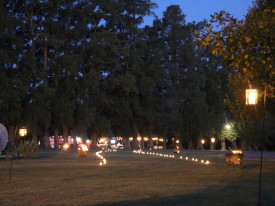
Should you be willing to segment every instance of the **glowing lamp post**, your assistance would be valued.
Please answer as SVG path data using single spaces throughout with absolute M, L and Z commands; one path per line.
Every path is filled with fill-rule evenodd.
M 246 105 L 250 105 L 255 106 L 258 102 L 258 91 L 255 89 L 246 89 Z M 258 205 L 262 205 L 260 204 L 261 198 L 261 183 L 262 171 L 262 167 L 263 151 L 263 145 L 261 145 L 261 153 L 260 170 L 259 186 L 258 199 Z M 264 110 L 265 108 L 266 91 L 266 89 L 265 87 L 264 102 Z M 264 137 L 264 118 L 263 120 L 263 139 Z
M 258 91 L 255 89 L 247 89 L 246 92 L 246 105 L 256 105 L 258 102 Z
M 23 137 L 27 136 L 27 129 L 26 128 L 22 128 L 20 129 L 19 130 L 19 136 Z

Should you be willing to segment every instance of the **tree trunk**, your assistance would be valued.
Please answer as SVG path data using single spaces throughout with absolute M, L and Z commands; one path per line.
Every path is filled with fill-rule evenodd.
M 237 146 L 236 141 L 235 139 L 232 143 L 232 148 L 233 150 L 237 150 Z
M 91 132 L 91 142 L 92 140 L 91 148 L 94 149 L 98 149 L 97 144 L 96 133 L 95 132 Z
M 166 138 L 163 138 L 163 149 L 166 150 L 167 148 L 166 142 Z
M 145 149 L 144 144 L 144 138 L 142 138 L 141 141 L 141 149 L 144 150 Z
M 200 150 L 204 150 L 203 145 L 201 142 L 201 140 L 199 137 L 197 140 L 197 149 Z
M 68 125 L 65 123 L 63 123 L 63 135 L 64 143 L 68 143 Z
M 133 149 L 139 149 L 139 145 L 136 134 L 133 138 L 132 150 Z
M 44 149 L 48 149 L 49 147 L 49 130 L 47 129 L 49 129 L 48 125 L 48 121 L 46 119 L 44 129 L 43 143 L 43 147 Z
M 75 148 L 77 148 L 76 135 L 75 129 L 73 126 L 71 129 L 71 137 L 73 140 L 73 148 L 77 149 Z
M 59 129 L 55 128 L 54 133 L 54 146 L 55 150 L 58 150 L 59 149 L 58 138 L 58 130 Z
M 37 135 L 36 131 L 32 131 L 32 141 L 37 144 Z
M 15 126 L 13 125 L 9 125 L 8 128 L 8 132 L 9 138 L 8 139 L 11 145 L 11 149 L 13 150 L 14 149 L 15 141 Z
M 130 149 L 131 147 L 130 143 L 129 138 L 124 138 L 124 148 L 126 149 Z
M 152 149 L 154 145 L 153 144 L 152 137 L 150 136 L 149 135 L 148 140 L 147 149 Z
M 221 149 L 223 151 L 227 150 L 226 149 L 225 140 L 222 140 L 221 145 L 222 146 Z
M 215 150 L 214 145 L 215 144 L 211 142 L 210 145 L 210 150 Z
M 188 149 L 192 149 L 193 148 L 192 145 L 192 140 L 191 138 L 188 142 Z
M 247 151 L 248 150 L 247 143 L 245 138 L 242 138 L 241 141 L 241 148 L 243 151 Z

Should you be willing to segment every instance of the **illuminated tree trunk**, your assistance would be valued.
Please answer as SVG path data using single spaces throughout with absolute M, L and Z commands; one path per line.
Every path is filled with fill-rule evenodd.
M 199 137 L 197 140 L 197 149 L 200 150 L 204 150 L 203 145 L 201 142 L 201 140 Z
M 211 141 L 210 146 L 210 150 L 214 150 L 214 145 Z

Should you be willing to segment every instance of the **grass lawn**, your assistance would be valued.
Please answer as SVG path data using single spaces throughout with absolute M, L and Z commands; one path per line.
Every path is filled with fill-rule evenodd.
M 116 205 L 187 205 L 204 206 L 223 205 L 246 206 L 257 205 L 259 172 L 259 160 L 245 160 L 242 167 L 226 166 L 224 154 L 220 153 L 217 168 L 217 153 L 210 153 L 191 151 L 186 151 L 180 155 L 203 159 L 207 157 L 210 161 L 209 165 L 179 159 L 179 155 L 175 159 L 155 156 L 136 154 L 129 151 L 121 151 L 101 154 L 107 159 L 107 165 L 99 166 L 99 160 L 95 158 L 95 151 L 89 151 L 88 157 L 77 157 L 77 151 L 70 151 L 66 152 L 40 152 L 36 159 L 13 159 L 13 166 L 11 183 L 9 183 L 10 160 L 0 160 L 0 205 Z M 265 161 L 263 165 L 262 190 L 262 205 L 275 205 L 275 161 Z

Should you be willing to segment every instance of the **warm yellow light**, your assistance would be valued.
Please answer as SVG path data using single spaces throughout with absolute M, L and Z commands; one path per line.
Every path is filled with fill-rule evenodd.
M 258 102 L 258 91 L 255 89 L 247 89 L 246 92 L 246 104 L 249 105 L 256 105 Z
M 63 146 L 63 150 L 67 150 L 69 148 L 69 144 L 67 143 L 66 142 Z
M 230 129 L 232 127 L 228 124 L 224 127 L 226 127 L 226 129 Z
M 158 141 L 158 137 L 153 137 L 152 140 L 154 141 Z
M 242 154 L 242 150 L 232 150 L 233 154 Z
M 176 140 L 177 145 L 179 142 L 179 140 Z
M 212 144 L 213 143 L 215 143 L 215 138 L 213 136 L 211 139 Z
M 209 161 L 207 159 L 206 164 L 209 164 Z
M 204 144 L 205 142 L 204 138 L 203 140 L 202 138 L 201 143 Z
M 182 156 L 180 156 L 180 159 L 182 159 Z
M 186 157 L 186 160 L 188 160 L 188 157 Z
M 19 134 L 22 138 L 23 137 L 27 135 L 27 129 L 26 128 L 23 128 L 19 129 Z
M 160 138 L 159 141 L 162 142 L 165 140 L 162 138 Z
M 204 163 L 204 160 L 201 160 L 201 163 Z
M 82 144 L 81 147 L 82 151 L 88 151 L 88 148 L 86 144 Z
M 137 137 L 137 140 L 140 141 L 143 139 L 141 137 Z
M 133 137 L 129 137 L 129 141 L 133 141 Z
M 148 141 L 148 138 L 146 137 L 144 137 L 144 141 Z

